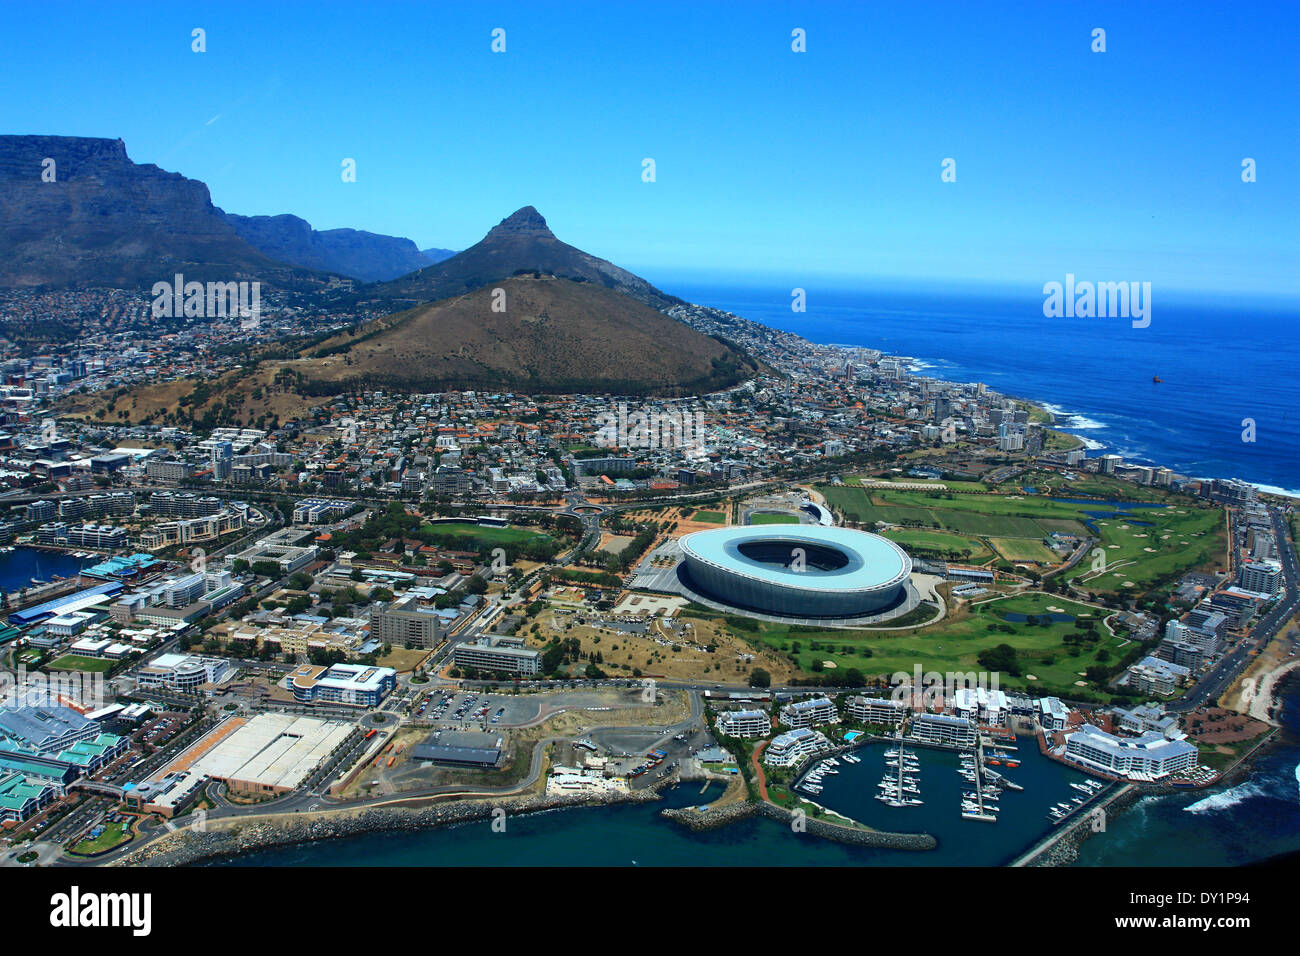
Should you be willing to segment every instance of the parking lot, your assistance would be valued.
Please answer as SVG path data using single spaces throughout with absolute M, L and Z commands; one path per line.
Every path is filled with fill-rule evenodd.
M 483 728 L 518 726 L 535 720 L 541 712 L 537 698 L 475 692 L 434 691 L 418 699 L 410 713 L 410 719 L 455 727 Z

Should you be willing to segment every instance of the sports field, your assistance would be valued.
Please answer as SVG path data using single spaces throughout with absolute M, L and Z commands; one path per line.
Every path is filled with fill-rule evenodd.
M 438 535 L 445 535 L 458 539 L 463 539 L 467 543 L 472 541 L 495 545 L 500 544 L 518 544 L 550 536 L 538 532 L 512 527 L 505 528 L 485 526 L 464 521 L 464 523 L 424 524 L 421 530 Z
M 789 514 L 765 513 L 757 513 L 750 516 L 750 524 L 755 525 L 786 524 L 798 524 L 799 520 L 796 516 Z
M 715 511 L 707 511 L 701 510 L 694 513 L 691 520 L 699 522 L 704 522 L 721 524 L 726 522 L 726 517 L 724 513 Z
M 48 665 L 49 669 L 69 671 L 78 671 L 92 673 L 102 673 L 107 671 L 117 662 L 113 660 L 87 657 L 80 655 L 68 654 L 60 657 Z

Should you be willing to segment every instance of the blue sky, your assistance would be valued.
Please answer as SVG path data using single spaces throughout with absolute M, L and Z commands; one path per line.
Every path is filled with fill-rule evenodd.
M 122 137 L 132 158 L 207 182 L 216 205 L 241 214 L 297 213 L 318 228 L 351 227 L 414 238 L 421 246 L 465 247 L 520 205 L 535 204 L 561 238 L 661 282 L 725 273 L 799 284 L 890 281 L 1040 283 L 1065 277 L 1150 281 L 1162 289 L 1300 296 L 1300 5 L 1175 3 L 528 3 L 317 3 L 221 4 L 7 4 L 0 49 L 0 131 Z M 1241 183 L 1242 158 L 1257 160 L 1258 182 Z M 207 30 L 207 53 L 190 51 L 192 28 Z M 791 30 L 807 30 L 807 53 L 791 52 Z M 340 181 L 343 158 L 357 160 L 357 182 Z M 506 29 L 506 53 L 489 50 L 494 27 Z M 940 163 L 955 158 L 957 182 L 940 182 Z M 1093 28 L 1106 29 L 1106 53 L 1090 51 Z M 657 161 L 657 182 L 640 180 L 644 157 Z

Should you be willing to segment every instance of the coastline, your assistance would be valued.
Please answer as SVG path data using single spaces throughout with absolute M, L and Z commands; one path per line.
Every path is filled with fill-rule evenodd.
M 505 810 L 505 819 L 560 809 L 657 802 L 662 799 L 659 792 L 670 780 L 634 793 L 603 792 L 596 794 L 539 794 L 506 801 L 488 798 L 439 803 L 423 806 L 399 806 L 354 810 L 341 808 L 281 818 L 267 815 L 232 821 L 230 825 L 199 832 L 186 827 L 157 837 L 107 866 L 190 866 L 222 860 L 234 860 L 265 849 L 289 847 L 380 832 L 419 831 L 447 828 L 493 818 L 497 809 Z

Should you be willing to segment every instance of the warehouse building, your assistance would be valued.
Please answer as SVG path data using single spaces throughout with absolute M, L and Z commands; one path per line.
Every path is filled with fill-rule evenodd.
M 283 714 L 265 713 L 252 718 L 199 757 L 189 768 L 193 772 L 224 783 L 233 790 L 249 793 L 279 794 L 296 789 L 329 757 L 344 745 L 354 728 L 351 724 Z

